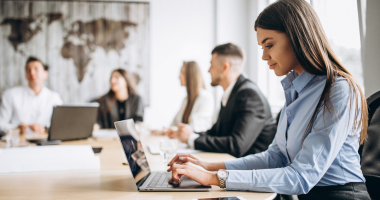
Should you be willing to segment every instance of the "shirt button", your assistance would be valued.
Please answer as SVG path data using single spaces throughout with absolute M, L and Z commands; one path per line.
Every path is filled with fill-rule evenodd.
M 291 112 L 289 111 L 287 111 L 288 116 Z

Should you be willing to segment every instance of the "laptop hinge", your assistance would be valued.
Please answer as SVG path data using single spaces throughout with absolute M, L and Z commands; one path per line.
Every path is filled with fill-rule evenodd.
M 137 185 L 138 191 L 139 189 L 142 185 L 143 185 L 146 180 L 150 175 L 152 173 L 149 172 L 148 174 L 141 179 L 136 183 Z

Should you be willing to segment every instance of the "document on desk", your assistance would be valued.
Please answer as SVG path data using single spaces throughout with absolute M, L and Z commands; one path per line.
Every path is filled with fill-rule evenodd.
M 197 153 L 204 152 L 200 150 L 195 150 L 188 147 L 187 144 L 183 143 L 179 143 L 178 146 L 177 150 L 177 154 L 182 154 Z M 160 154 L 160 148 L 158 143 L 153 143 L 148 145 L 148 148 L 151 154 Z
M 0 173 L 30 172 L 47 171 L 79 170 L 94 169 L 100 169 L 100 158 L 94 154 L 91 145 L 60 145 L 58 146 L 46 146 L 24 147 L 0 149 Z
M 119 138 L 118 133 L 117 135 L 116 129 L 102 129 L 94 131 L 93 130 L 92 136 L 95 138 Z

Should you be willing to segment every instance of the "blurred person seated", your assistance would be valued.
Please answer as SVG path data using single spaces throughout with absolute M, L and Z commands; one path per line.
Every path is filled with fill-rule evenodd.
M 143 122 L 144 109 L 144 105 L 141 96 L 137 94 L 135 87 L 135 83 L 132 75 L 123 69 L 115 69 L 111 74 L 110 82 L 111 88 L 108 93 L 103 96 L 96 101 L 99 103 L 99 109 L 98 113 L 97 122 L 94 126 L 94 130 L 97 130 L 101 128 L 106 129 L 115 129 L 114 122 L 117 121 L 133 118 L 136 123 Z
M 187 96 L 183 101 L 180 109 L 171 123 L 171 127 L 175 127 L 182 123 L 187 124 L 195 131 L 200 132 L 208 130 L 212 125 L 212 120 L 214 109 L 214 100 L 213 96 L 210 92 L 205 89 L 205 85 L 199 65 L 193 61 L 188 62 L 184 62 L 181 68 L 180 75 L 179 77 L 181 85 L 186 87 Z M 168 134 L 169 130 L 165 128 L 161 131 L 155 130 L 152 131 L 152 134 L 157 135 L 164 134 Z
M 207 132 L 195 133 L 188 125 L 182 124 L 178 124 L 178 131 L 169 131 L 168 137 L 173 138 L 177 138 L 181 141 L 188 144 L 190 148 L 211 152 L 227 153 L 236 157 L 240 157 L 251 154 L 259 153 L 266 150 L 274 138 L 276 131 L 276 125 L 271 113 L 270 107 L 268 102 L 256 84 L 241 75 L 243 68 L 244 59 L 242 50 L 237 46 L 231 43 L 227 43 L 214 48 L 212 52 L 211 65 L 209 71 L 212 81 L 211 85 L 215 87 L 219 85 L 223 87 L 224 93 L 222 97 L 221 106 L 217 122 Z
M 62 105 L 62 100 L 57 92 L 52 91 L 44 86 L 44 82 L 48 77 L 48 66 L 43 64 L 40 60 L 34 57 L 29 57 L 26 62 L 25 69 L 28 86 L 20 86 L 9 89 L 4 92 L 0 109 L 0 131 L 4 132 L 11 129 L 19 128 L 21 134 L 30 131 L 41 134 L 45 133 L 45 129 L 50 126 L 50 124 L 53 108 L 56 105 Z

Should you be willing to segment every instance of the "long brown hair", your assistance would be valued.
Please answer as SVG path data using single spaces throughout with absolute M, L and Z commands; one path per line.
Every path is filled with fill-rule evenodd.
M 355 100 L 355 113 L 354 117 L 358 116 L 359 108 L 361 111 L 360 116 L 360 120 L 355 120 L 353 125 L 357 131 L 361 127 L 360 138 L 360 144 L 362 144 L 366 137 L 368 124 L 368 112 L 366 100 L 364 94 L 359 85 L 354 78 L 343 65 L 339 60 L 333 51 L 328 41 L 318 17 L 312 7 L 305 0 L 280 0 L 272 4 L 262 11 L 255 22 L 255 31 L 258 28 L 280 31 L 286 34 L 290 40 L 295 55 L 298 61 L 305 71 L 314 75 L 326 75 L 326 83 L 321 96 L 305 131 L 302 140 L 303 142 L 309 131 L 313 127 L 313 123 L 317 115 L 318 109 L 324 103 L 323 113 L 327 109 L 330 114 L 332 114 L 332 109 L 336 113 L 330 99 L 331 90 L 338 76 L 346 79 L 350 87 L 350 110 L 353 99 Z
M 134 95 L 132 94 L 137 94 L 135 82 L 132 76 L 132 74 L 128 73 L 126 70 L 119 68 L 112 71 L 110 81 L 112 77 L 112 74 L 116 72 L 120 74 L 125 80 L 127 84 L 126 84 L 128 95 L 129 96 Z M 103 97 L 108 97 L 109 99 L 109 100 L 105 109 L 103 109 L 103 113 L 105 113 L 109 112 L 116 102 L 116 100 L 115 93 L 110 89 L 107 94 L 102 97 L 101 99 L 105 98 Z
M 189 117 L 195 102 L 195 101 L 199 94 L 201 88 L 205 88 L 204 82 L 202 76 L 199 66 L 196 62 L 192 61 L 188 62 L 184 62 L 183 65 L 184 70 L 185 74 L 186 83 L 187 97 L 187 104 L 183 115 L 182 122 L 186 124 L 189 122 Z

